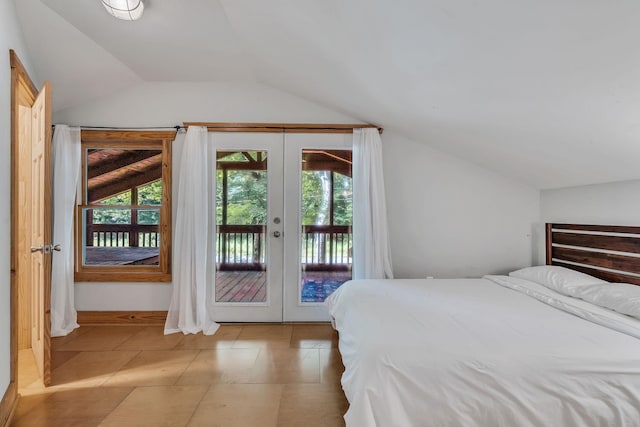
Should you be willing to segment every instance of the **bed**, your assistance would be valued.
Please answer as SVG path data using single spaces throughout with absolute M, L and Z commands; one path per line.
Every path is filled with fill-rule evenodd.
M 348 282 L 328 298 L 326 302 L 339 335 L 339 347 L 345 368 L 341 384 L 350 405 L 345 417 L 347 427 L 392 426 L 463 426 L 467 427 L 560 426 L 568 427 L 599 426 L 640 427 L 640 319 L 594 303 L 587 296 L 610 291 L 609 282 L 640 284 L 640 228 L 549 224 L 547 228 L 547 263 L 550 267 L 529 269 L 520 276 L 489 276 L 479 279 L 374 280 Z M 578 271 L 589 274 L 585 280 Z

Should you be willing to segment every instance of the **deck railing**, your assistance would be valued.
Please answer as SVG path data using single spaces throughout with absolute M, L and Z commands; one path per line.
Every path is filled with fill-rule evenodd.
M 352 259 L 351 251 L 352 245 L 352 233 L 351 226 L 328 225 L 306 225 L 302 227 L 301 242 L 301 260 L 302 268 L 309 271 L 347 271 L 351 269 Z M 265 270 L 266 241 L 265 236 L 266 227 L 262 225 L 217 225 L 216 262 L 219 270 Z M 86 231 L 86 247 L 160 247 L 159 225 L 113 224 L 89 224 Z
M 352 233 L 351 226 L 329 225 L 306 225 L 302 227 L 301 250 L 301 262 L 305 270 L 316 271 L 345 271 L 351 269 L 352 259 L 351 253 L 352 243 Z
M 158 225 L 122 224 L 89 224 L 86 228 L 86 246 L 99 247 L 160 247 L 160 233 Z
M 266 227 L 262 225 L 217 225 L 217 231 L 216 254 L 216 262 L 218 266 L 218 270 L 264 270 L 265 256 L 265 233 Z
M 301 261 L 303 269 L 311 271 L 347 271 L 351 269 L 352 259 L 351 255 L 352 239 L 351 226 L 325 225 L 307 225 L 302 227 L 301 250 Z M 261 225 L 217 225 L 216 262 L 219 270 L 265 270 L 265 233 L 266 227 Z

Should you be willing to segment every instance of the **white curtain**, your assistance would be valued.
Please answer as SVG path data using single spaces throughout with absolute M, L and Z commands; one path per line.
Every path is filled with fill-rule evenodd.
M 212 200 L 215 196 L 211 191 L 210 185 L 211 179 L 209 175 L 214 173 L 215 163 L 210 164 L 210 155 L 212 148 L 208 142 L 208 132 L 206 127 L 192 127 L 188 128 L 186 137 L 179 136 L 173 144 L 173 204 L 174 209 L 173 246 L 173 293 L 165 325 L 165 334 L 180 332 L 186 334 L 202 332 L 206 335 L 214 334 L 219 326 L 212 319 L 208 310 L 210 288 L 211 266 L 215 258 L 214 247 L 208 244 L 210 230 L 209 226 L 212 215 Z
M 52 337 L 65 336 L 78 327 L 74 298 L 74 212 L 76 204 L 77 191 L 80 180 L 81 162 L 81 144 L 80 129 L 69 127 L 65 125 L 56 125 L 53 138 L 52 157 L 53 162 L 52 221 L 53 230 L 52 243 L 60 246 L 60 252 L 54 251 L 52 257 L 51 300 L 51 333 Z
M 382 164 L 382 145 L 380 135 L 376 128 L 354 129 L 353 136 L 353 279 L 376 279 L 393 278 L 387 221 L 387 217 Z

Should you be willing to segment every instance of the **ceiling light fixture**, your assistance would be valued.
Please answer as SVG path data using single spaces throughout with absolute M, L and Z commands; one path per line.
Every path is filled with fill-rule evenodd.
M 142 0 L 101 0 L 104 7 L 111 15 L 119 19 L 133 21 L 138 19 L 142 16 L 144 9 L 144 5 Z

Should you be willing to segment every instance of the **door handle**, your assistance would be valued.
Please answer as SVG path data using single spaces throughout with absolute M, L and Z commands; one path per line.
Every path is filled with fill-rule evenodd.
M 52 245 L 42 245 L 44 246 L 35 247 L 31 247 L 30 249 L 31 253 L 40 252 L 44 254 L 48 254 L 51 253 L 52 247 L 53 249 Z
M 274 231 L 273 233 L 273 237 L 278 238 L 281 236 L 281 232 L 279 231 Z
M 61 251 L 61 247 L 60 243 L 55 245 L 45 245 L 37 247 L 31 247 L 30 249 L 31 253 L 40 252 L 44 254 L 47 254 L 53 252 L 51 251 L 56 251 L 60 252 Z

